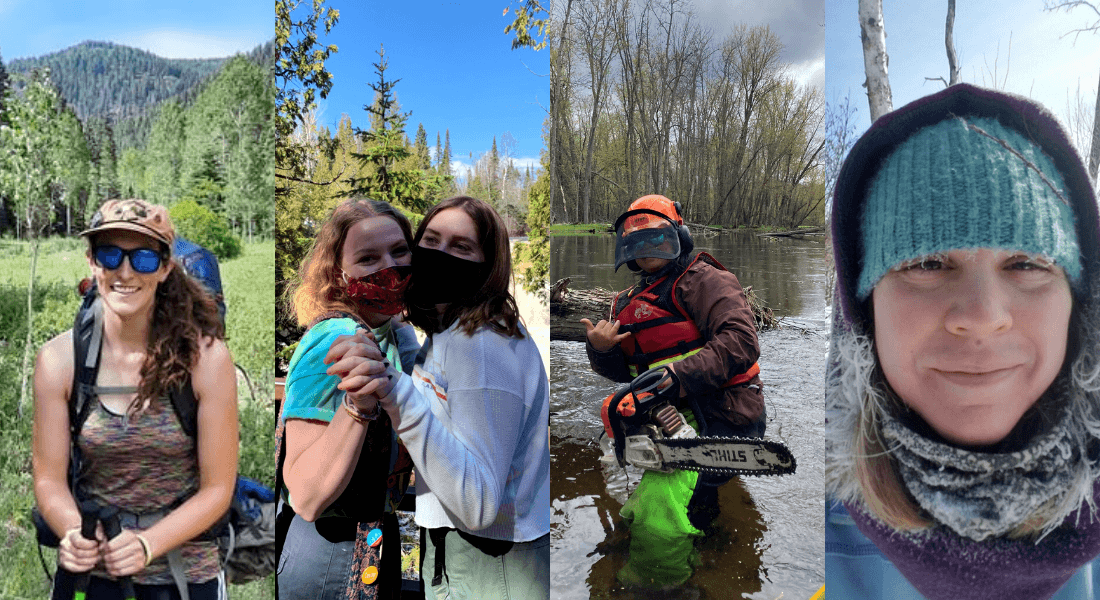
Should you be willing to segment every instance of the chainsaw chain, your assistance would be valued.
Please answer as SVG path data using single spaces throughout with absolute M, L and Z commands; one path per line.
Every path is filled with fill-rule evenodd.
M 778 442 L 758 438 L 709 436 L 692 438 L 665 438 L 660 440 L 658 445 L 692 448 L 698 446 L 700 442 L 729 442 L 742 443 L 762 446 L 778 457 L 790 459 L 790 465 L 786 467 L 777 465 L 770 469 L 749 469 L 706 467 L 680 461 L 669 461 L 664 465 L 677 469 L 690 470 L 706 474 L 735 476 L 746 475 L 760 476 L 765 475 L 777 475 L 794 474 L 796 467 L 796 461 L 793 455 L 786 446 Z

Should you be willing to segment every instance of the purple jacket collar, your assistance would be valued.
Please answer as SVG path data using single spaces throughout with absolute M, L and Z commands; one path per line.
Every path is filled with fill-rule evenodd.
M 960 536 L 941 525 L 921 533 L 900 533 L 879 522 L 855 505 L 845 505 L 860 531 L 876 545 L 913 586 L 930 600 L 1040 600 L 1049 598 L 1061 588 L 1077 570 L 1100 554 L 1100 522 L 1091 519 L 1088 506 L 1067 518 L 1063 525 L 1037 543 L 1031 538 L 1017 539 L 1000 538 L 978 542 Z M 1093 497 L 1100 500 L 1100 483 L 1094 483 Z

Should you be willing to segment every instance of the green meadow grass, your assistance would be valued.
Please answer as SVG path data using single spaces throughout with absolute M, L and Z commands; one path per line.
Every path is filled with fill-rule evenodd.
M 29 243 L 0 239 L 0 445 L 0 595 L 0 599 L 39 599 L 49 597 L 49 583 L 40 564 L 29 512 L 34 503 L 30 455 L 32 407 L 28 405 L 22 418 L 18 414 L 20 374 L 26 337 L 27 283 L 31 259 Z M 274 334 L 274 242 L 246 244 L 241 257 L 220 263 L 227 313 L 228 345 L 238 367 L 238 397 L 241 423 L 240 474 L 274 485 L 274 436 L 275 416 L 273 400 Z M 81 239 L 57 238 L 44 241 L 40 248 L 35 286 L 33 344 L 35 348 L 70 327 L 79 302 L 75 285 L 90 272 Z M 228 587 L 232 600 L 268 600 L 274 597 L 274 577 L 261 581 Z M 42 549 L 51 573 L 56 567 L 56 551 Z M 241 371 L 252 381 L 251 391 Z

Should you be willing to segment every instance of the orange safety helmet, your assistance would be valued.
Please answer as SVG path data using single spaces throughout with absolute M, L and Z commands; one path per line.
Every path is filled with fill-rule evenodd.
M 649 257 L 673 260 L 685 250 L 689 252 L 693 245 L 685 227 L 680 212 L 680 205 L 661 195 L 645 195 L 632 202 L 628 210 L 619 217 L 615 223 L 616 237 L 616 254 L 615 271 L 625 263 L 632 271 L 640 271 L 635 259 Z

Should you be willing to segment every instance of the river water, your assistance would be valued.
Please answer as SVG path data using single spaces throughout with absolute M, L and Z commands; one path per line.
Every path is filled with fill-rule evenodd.
M 749 233 L 732 233 L 696 239 L 696 249 L 707 251 L 738 276 L 742 286 L 751 286 L 785 324 L 782 329 L 760 333 L 761 351 L 760 363 L 768 414 L 767 438 L 782 441 L 795 455 L 798 466 L 795 475 L 737 478 L 720 488 L 721 511 L 715 531 L 699 543 L 698 564 L 686 585 L 659 593 L 620 586 L 615 575 L 628 559 L 629 535 L 618 511 L 622 505 L 607 488 L 599 465 L 600 403 L 617 385 L 591 372 L 582 343 L 553 341 L 550 349 L 552 485 L 552 526 L 551 591 L 554 599 L 615 598 L 731 598 L 805 600 L 815 593 L 824 580 L 823 487 L 823 386 L 827 336 L 826 288 L 829 260 L 824 239 L 761 238 Z M 627 268 L 612 274 L 614 247 L 611 235 L 559 236 L 551 239 L 551 281 L 571 277 L 570 289 L 594 288 L 624 289 L 633 283 Z M 635 486 L 641 473 L 631 470 L 627 476 Z

